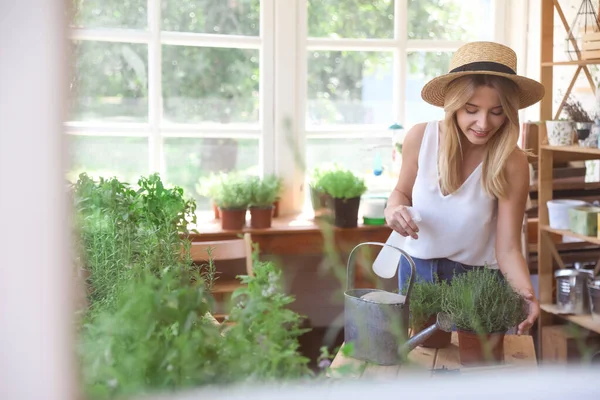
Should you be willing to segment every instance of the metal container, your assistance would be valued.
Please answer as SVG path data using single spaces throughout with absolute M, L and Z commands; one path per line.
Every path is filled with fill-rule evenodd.
M 562 313 L 575 314 L 590 314 L 590 307 L 588 291 L 588 281 L 592 276 L 591 271 L 576 269 L 562 269 L 555 272 L 556 284 L 557 284 L 556 293 L 556 303 Z
M 344 294 L 345 299 L 344 312 L 345 323 L 344 328 L 345 344 L 353 344 L 353 358 L 381 365 L 396 365 L 401 363 L 402 357 L 400 349 L 408 341 L 409 313 L 409 299 L 415 277 L 415 264 L 411 257 L 401 249 L 384 243 L 374 242 L 365 242 L 354 247 L 349 256 L 347 268 L 347 289 Z M 352 256 L 358 248 L 366 245 L 373 245 L 392 248 L 398 251 L 408 259 L 411 269 L 411 274 L 407 291 L 405 296 L 377 289 L 354 289 L 355 273 L 355 264 Z
M 600 279 L 598 277 L 593 280 L 588 282 L 589 299 L 592 316 L 595 319 L 600 319 Z M 599 359 L 600 357 L 600 351 L 599 353 Z

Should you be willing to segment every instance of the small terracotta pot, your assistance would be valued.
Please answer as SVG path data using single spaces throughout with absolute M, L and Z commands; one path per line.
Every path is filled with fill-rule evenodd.
M 440 330 L 438 330 L 420 345 L 422 347 L 429 348 L 433 348 L 437 349 L 447 347 L 451 342 L 451 332 L 447 332 Z M 433 315 L 425 322 L 424 326 L 419 327 L 413 329 L 413 335 L 417 334 L 423 330 L 436 323 L 436 317 L 437 316 Z
M 263 229 L 271 227 L 273 210 L 273 205 L 268 207 L 250 207 L 250 227 L 256 229 Z
M 278 218 L 279 216 L 279 200 L 274 201 L 272 217 L 274 218 Z
M 504 361 L 504 333 L 493 333 L 480 336 L 476 333 L 458 330 L 459 350 L 460 360 L 462 365 L 478 365 L 485 364 L 500 363 Z M 492 354 L 486 353 L 484 346 L 488 345 Z
M 358 212 L 361 198 L 358 197 L 347 199 L 333 198 L 334 226 L 342 228 L 352 228 L 357 227 L 358 221 Z
M 212 203 L 213 211 L 214 215 L 214 219 L 216 220 L 220 219 L 220 215 L 219 208 L 215 203 Z
M 247 209 L 224 209 L 220 208 L 221 225 L 223 230 L 242 230 L 245 224 L 246 214 Z

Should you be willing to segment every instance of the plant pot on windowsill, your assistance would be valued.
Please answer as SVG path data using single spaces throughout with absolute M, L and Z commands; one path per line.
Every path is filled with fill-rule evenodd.
M 272 216 L 274 218 L 278 218 L 279 216 L 279 205 L 280 199 L 276 199 L 273 205 Z
M 272 224 L 273 212 L 274 206 L 252 206 L 249 208 L 250 212 L 250 227 L 254 229 L 261 229 L 270 228 Z
M 353 228 L 358 226 L 358 214 L 361 197 L 359 196 L 347 199 L 341 198 L 332 198 L 332 208 L 334 219 L 334 226 L 342 228 Z
M 247 208 L 219 208 L 222 230 L 242 230 L 245 225 Z

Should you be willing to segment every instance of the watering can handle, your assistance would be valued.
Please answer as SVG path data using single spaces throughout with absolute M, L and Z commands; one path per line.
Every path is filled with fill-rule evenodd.
M 406 300 L 405 303 L 408 303 L 410 295 L 415 278 L 416 271 L 416 267 L 414 262 L 410 255 L 401 249 L 395 246 L 386 243 L 376 242 L 364 242 L 355 246 L 352 250 L 349 255 L 347 269 L 347 290 L 350 290 L 354 288 L 355 274 L 355 263 L 353 263 L 353 256 L 356 250 L 360 247 L 366 245 L 376 245 L 382 247 L 388 247 L 396 250 L 406 257 L 410 264 L 411 272 L 409 281 L 409 285 L 405 296 Z

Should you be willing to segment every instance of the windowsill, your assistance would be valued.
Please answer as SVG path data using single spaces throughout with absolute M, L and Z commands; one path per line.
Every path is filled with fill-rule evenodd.
M 335 227 L 323 221 L 313 219 L 315 214 L 309 213 L 304 213 L 285 215 L 273 218 L 271 228 L 259 229 L 250 228 L 250 218 L 248 213 L 246 219 L 246 227 L 241 230 L 223 230 L 221 227 L 221 221 L 215 219 L 212 211 L 197 212 L 197 223 L 195 227 L 190 226 L 190 230 L 195 228 L 198 232 L 196 235 L 233 234 L 246 232 L 258 235 L 270 235 L 299 232 L 316 232 L 327 229 L 332 229 L 336 231 L 354 231 L 359 230 L 363 231 L 378 230 L 392 231 L 385 225 L 364 225 L 360 217 L 356 228 L 341 228 Z

